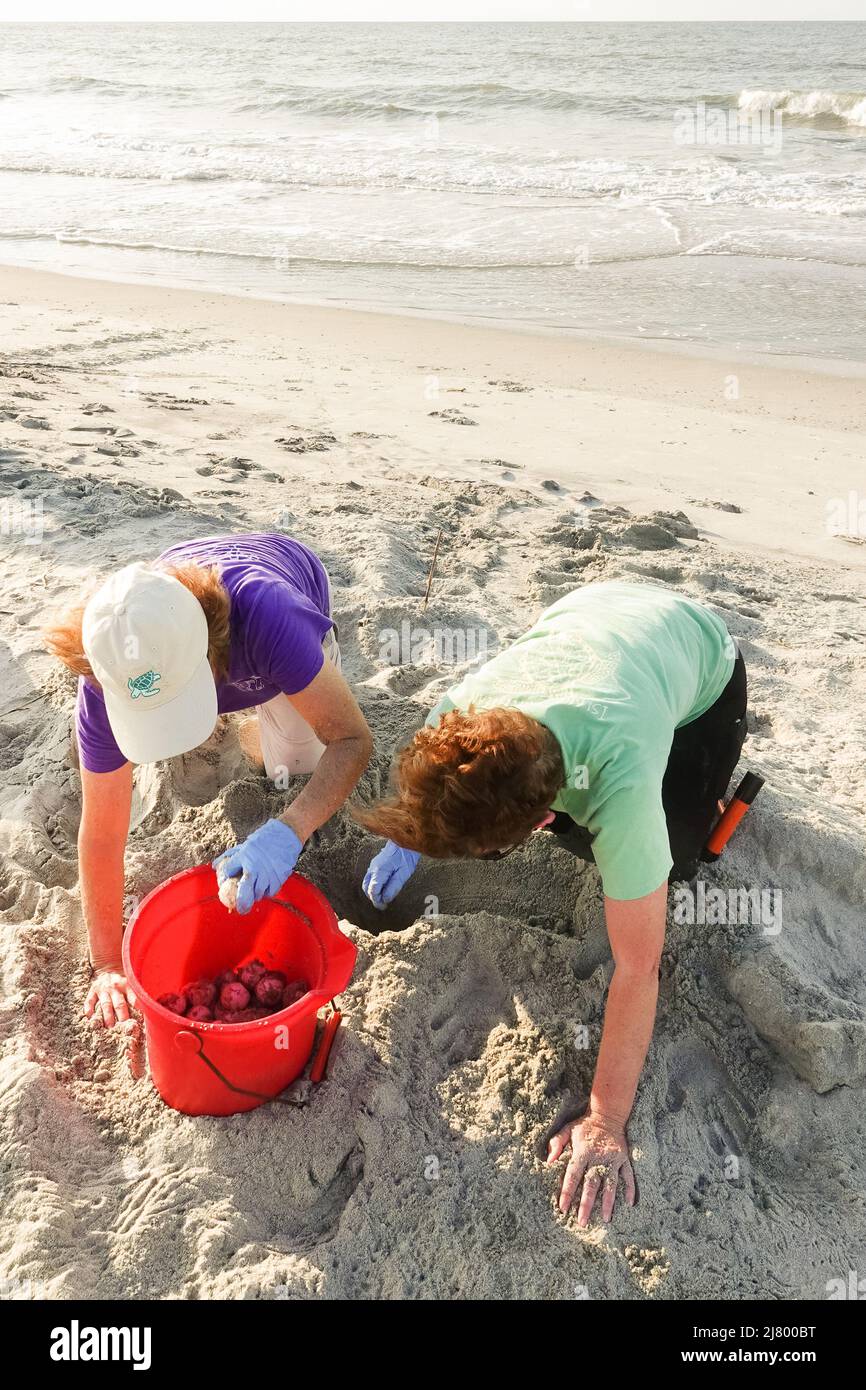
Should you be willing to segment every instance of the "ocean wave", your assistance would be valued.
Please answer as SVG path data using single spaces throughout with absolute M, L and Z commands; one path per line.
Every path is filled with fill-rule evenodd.
M 806 121 L 834 120 L 844 125 L 866 128 L 866 92 L 838 92 L 826 90 L 801 91 L 788 89 L 776 90 L 757 90 L 743 89 L 737 99 L 737 108 L 747 114 L 769 109 L 778 110 L 787 115 Z
M 557 270 L 574 268 L 574 250 L 504 255 L 494 252 L 462 258 L 450 247 L 442 246 L 437 254 L 384 256 L 353 243 L 334 248 L 332 255 L 230 249 L 159 241 L 93 237 L 72 232 L 48 232 L 22 229 L 0 232 L 0 241 L 37 242 L 193 258 L 204 262 L 218 260 L 261 264 L 286 272 L 307 269 L 359 268 L 384 270 L 452 272 L 460 274 L 475 272 Z M 787 235 L 780 228 L 769 238 L 763 229 L 727 229 L 690 245 L 683 245 L 678 232 L 666 247 L 653 240 L 642 246 L 632 243 L 619 247 L 594 245 L 589 263 L 600 268 L 682 258 L 721 257 L 793 261 L 857 268 L 866 266 L 866 254 L 854 246 L 831 248 L 816 238 L 806 242 L 798 232 Z
M 47 83 L 47 91 L 54 94 L 75 93 L 90 93 L 126 99 L 131 98 L 162 97 L 178 97 L 186 95 L 190 89 L 184 88 L 174 85 L 170 87 L 160 86 L 139 81 L 131 81 L 108 77 L 75 74 L 56 76 Z
M 538 213 L 561 203 L 590 199 L 602 205 L 643 206 L 662 202 L 681 208 L 710 205 L 806 213 L 837 219 L 866 217 L 866 180 L 854 171 L 844 175 L 828 164 L 798 173 L 740 163 L 718 151 L 696 164 L 655 163 L 651 161 L 543 159 L 498 158 L 482 147 L 469 146 L 447 164 L 418 148 L 377 150 L 372 157 L 358 158 L 355 150 L 324 160 L 300 151 L 291 164 L 282 156 L 232 158 L 229 149 L 214 152 L 213 162 L 173 158 L 169 151 L 146 151 L 146 161 L 97 160 L 5 159 L 0 166 L 0 175 L 131 182 L 157 187 L 200 185 L 204 195 L 230 201 L 240 215 L 246 202 L 304 193 L 412 191 L 416 195 L 531 197 Z
M 290 90 L 264 90 L 252 99 L 239 103 L 234 109 L 239 112 L 264 114 L 287 110 L 316 115 L 369 117 L 421 117 L 436 115 L 440 117 L 482 113 L 491 109 L 513 110 L 523 107 L 549 112 L 585 109 L 586 101 L 580 94 L 548 88 L 521 88 L 498 82 L 483 83 L 419 85 L 397 90 L 373 87 L 336 91 L 325 88 L 301 87 Z
M 236 183 L 259 182 L 277 187 L 303 181 L 277 178 L 271 181 L 254 174 L 235 171 L 228 167 L 199 168 L 183 167 L 166 170 L 156 167 L 145 170 L 132 167 L 124 168 L 108 165 L 97 167 L 83 163 L 43 160 L 23 160 L 19 163 L 0 163 L 0 174 L 50 175 L 56 177 L 90 179 L 96 178 L 154 184 L 179 183 Z
M 338 250 L 331 255 L 239 250 L 156 241 L 93 237 L 73 232 L 42 232 L 20 230 L 0 232 L 0 240 L 54 242 L 58 244 L 114 250 L 156 253 L 198 258 L 267 263 L 281 268 L 359 266 L 372 268 L 469 272 L 480 270 L 530 270 L 574 267 L 574 251 L 541 255 L 504 256 L 495 252 L 464 259 L 455 256 L 451 248 L 443 247 L 440 256 L 380 256 L 359 248 Z M 634 247 L 622 252 L 609 251 L 593 254 L 593 264 L 619 264 L 631 261 L 651 260 L 681 254 L 678 246 L 666 251 L 655 245 L 643 251 Z
M 745 229 L 732 229 L 712 236 L 685 249 L 682 253 L 687 257 L 724 257 L 797 262 L 808 264 L 820 264 L 851 269 L 866 267 L 866 253 L 861 246 L 848 245 L 844 248 L 835 245 L 832 250 L 816 239 L 812 244 L 799 232 L 789 232 L 777 227 L 769 240 L 763 229 L 752 231 Z
M 566 256 L 508 259 L 493 255 L 472 260 L 458 260 L 446 255 L 439 258 L 417 259 L 396 257 L 377 257 L 361 252 L 352 255 L 336 253 L 332 256 L 311 255 L 258 251 L 242 251 L 149 241 L 132 241 L 84 236 L 71 233 L 40 234 L 0 233 L 0 238 L 54 241 L 60 244 L 87 246 L 111 249 L 153 252 L 197 257 L 266 262 L 282 266 L 315 266 L 356 265 L 384 268 L 398 267 L 411 270 L 440 270 L 444 268 L 457 270 L 553 268 L 574 265 L 573 250 Z

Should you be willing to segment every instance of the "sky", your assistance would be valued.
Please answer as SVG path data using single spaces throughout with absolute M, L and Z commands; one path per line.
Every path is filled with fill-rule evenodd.
M 579 20 L 739 20 L 866 19 L 864 0 L 727 0 L 714 4 L 709 0 L 0 0 L 0 21 L 142 21 L 146 20 L 229 21 L 374 21 L 405 20 L 434 21 Z

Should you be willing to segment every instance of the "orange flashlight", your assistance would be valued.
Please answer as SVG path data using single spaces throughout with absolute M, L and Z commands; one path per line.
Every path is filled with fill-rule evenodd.
M 704 862 L 712 862 L 717 860 L 736 828 L 743 818 L 764 784 L 764 779 L 758 774 L 747 772 L 743 778 L 712 832 L 701 857 Z

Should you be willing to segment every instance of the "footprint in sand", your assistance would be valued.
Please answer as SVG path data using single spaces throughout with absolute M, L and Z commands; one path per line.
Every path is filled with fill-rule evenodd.
M 228 458 L 215 454 L 208 454 L 208 463 L 195 468 L 197 476 L 208 477 L 215 476 L 219 481 L 229 484 L 245 482 L 249 473 L 260 469 L 261 465 L 249 459 L 241 457 L 234 457 Z
M 338 442 L 335 436 L 329 433 L 320 432 L 307 435 L 300 433 L 278 438 L 274 441 L 287 451 L 300 454 L 310 452 L 322 452 L 330 450 Z
M 489 1035 L 497 1023 L 515 1024 L 514 1005 L 509 991 L 501 978 L 486 961 L 473 958 L 471 953 L 464 959 L 458 980 L 444 992 L 429 1020 L 435 1048 L 444 1055 L 449 1066 L 458 1066 L 481 1055 Z
M 198 406 L 208 406 L 212 404 L 209 400 L 192 396 L 184 398 L 177 397 L 169 393 L 161 392 L 153 392 L 142 395 L 142 399 L 150 405 L 176 411 L 189 411 Z
M 114 459 L 125 458 L 136 458 L 140 456 L 140 450 L 126 440 L 119 440 L 114 443 L 97 445 L 94 452 Z
M 740 506 L 734 503 L 726 501 L 710 499 L 687 498 L 687 502 L 692 505 L 719 510 L 730 513 L 741 514 L 744 509 Z
M 717 1177 L 723 1177 L 723 1163 L 732 1156 L 740 1157 L 748 1151 L 749 1137 L 755 1114 L 754 1106 L 735 1079 L 715 1054 L 695 1037 L 673 1041 L 664 1058 L 666 1081 L 663 1103 L 655 1125 L 663 1167 L 668 1168 L 662 1189 L 678 1211 L 688 1204 L 703 1207 L 709 1184 L 706 1171 L 693 1173 L 698 1164 L 703 1169 L 717 1167 Z M 686 1132 L 693 1136 L 689 1142 L 682 1142 Z
M 439 418 L 446 422 L 457 425 L 468 426 L 477 426 L 478 422 L 465 415 L 459 410 L 455 408 L 447 408 L 447 409 L 428 412 L 429 417 Z
M 656 564 L 643 564 L 631 563 L 625 566 L 629 572 L 642 575 L 659 583 L 666 584 L 674 584 L 679 583 L 683 580 L 684 572 L 680 566 Z
M 676 547 L 678 543 L 677 535 L 662 525 L 651 522 L 635 522 L 624 530 L 621 534 L 620 539 L 635 548 L 641 550 L 655 550 Z

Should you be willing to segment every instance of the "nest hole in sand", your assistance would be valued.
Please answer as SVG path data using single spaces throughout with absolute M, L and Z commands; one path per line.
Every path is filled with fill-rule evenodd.
M 324 842 L 310 846 L 298 868 L 324 892 L 339 918 L 372 934 L 406 930 L 421 918 L 444 914 L 457 916 L 485 911 L 560 932 L 572 932 L 577 898 L 590 886 L 583 881 L 589 868 L 547 841 L 553 837 L 539 837 L 501 861 L 459 860 L 423 860 L 414 874 L 389 906 L 382 911 L 373 905 L 362 890 L 363 877 L 380 843 L 360 836 L 333 846 Z

